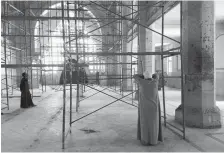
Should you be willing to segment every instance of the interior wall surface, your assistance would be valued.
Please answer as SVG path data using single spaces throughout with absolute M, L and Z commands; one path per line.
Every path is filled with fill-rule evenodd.
M 216 26 L 216 33 L 215 50 L 215 59 L 216 77 L 216 95 L 218 96 L 217 99 L 218 99 L 222 98 L 220 99 L 224 100 L 224 80 L 224 64 L 223 60 L 224 56 L 224 22 L 220 23 L 217 23 Z
M 224 35 L 218 38 L 215 43 L 215 63 L 216 73 L 215 71 L 216 79 L 216 96 L 220 98 L 217 99 L 224 99 L 224 87 L 223 89 L 224 83 L 223 81 L 224 77 L 224 65 L 223 61 L 224 53 Z M 172 58 L 172 72 L 167 75 L 174 76 L 179 76 L 181 75 L 180 62 L 180 57 L 174 56 Z M 168 78 L 167 81 L 167 86 L 170 87 L 180 89 L 181 87 L 181 82 L 180 78 Z M 216 39 L 219 35 L 224 34 L 224 24 L 222 23 L 216 23 L 216 29 L 215 27 L 216 35 Z M 166 39 L 165 41 L 164 39 L 164 43 L 170 43 L 173 49 L 174 48 L 179 47 L 179 44 L 170 40 Z M 160 38 L 157 36 L 155 36 L 156 43 L 160 41 Z M 179 38 L 174 38 L 177 40 L 179 40 Z M 158 61 L 155 61 L 157 64 L 158 66 Z M 166 69 L 166 67 L 163 68 Z

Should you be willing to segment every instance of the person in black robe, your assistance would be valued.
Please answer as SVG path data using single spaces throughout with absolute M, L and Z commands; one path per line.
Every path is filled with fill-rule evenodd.
M 29 90 L 28 77 L 27 73 L 23 72 L 25 73 L 22 73 L 22 77 L 23 77 L 21 80 L 20 86 L 21 96 L 21 102 L 20 107 L 23 108 L 27 108 L 37 106 L 35 105 L 34 105 L 32 100 L 31 95 Z
M 96 72 L 96 84 L 99 85 L 100 84 L 99 77 L 99 72 Z
M 88 78 L 86 72 L 84 68 L 81 68 L 81 70 L 79 72 L 80 81 L 79 82 L 86 84 L 88 84 Z

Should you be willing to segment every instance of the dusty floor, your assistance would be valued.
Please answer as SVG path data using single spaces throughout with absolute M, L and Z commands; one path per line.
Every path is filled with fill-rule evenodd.
M 186 140 L 184 140 L 176 132 L 169 128 L 164 128 L 164 142 L 159 144 L 156 146 L 142 146 L 136 138 L 137 126 L 137 108 L 120 101 L 116 102 L 109 106 L 87 117 L 72 124 L 71 131 L 73 133 L 69 133 L 69 91 L 67 91 L 66 116 L 66 131 L 65 147 L 64 151 L 104 151 L 113 152 L 124 151 L 137 152 L 154 151 L 152 152 L 161 151 L 165 152 L 174 151 L 224 151 L 224 127 L 219 129 L 207 130 L 192 128 L 186 128 Z M 19 109 L 20 98 L 10 98 L 10 110 L 1 110 L 4 114 L 1 118 L 1 126 L 2 130 L 1 141 L 1 150 L 4 152 L 8 151 L 12 152 L 19 151 L 39 152 L 44 151 L 48 152 L 53 151 L 62 151 L 62 106 L 63 102 L 61 90 L 54 90 L 48 86 L 47 91 L 41 95 L 41 91 L 35 91 L 36 96 L 40 93 L 41 97 L 34 97 L 34 102 L 38 106 L 30 109 Z M 72 121 L 113 101 L 116 100 L 102 93 L 96 94 L 90 98 L 81 101 L 78 113 L 75 110 L 75 99 L 76 91 L 73 89 L 73 94 Z M 172 89 L 166 89 L 166 111 L 169 122 L 181 128 L 182 127 L 174 122 L 174 110 L 180 103 L 180 91 Z M 106 87 L 93 86 L 97 89 L 117 98 L 121 97 L 118 90 L 116 94 L 113 90 L 103 89 Z M 87 87 L 84 94 L 84 98 L 98 92 Z M 221 110 L 224 110 L 224 101 L 216 101 Z M 126 102 L 132 103 L 131 95 L 123 99 Z M 129 93 L 124 93 L 125 95 Z

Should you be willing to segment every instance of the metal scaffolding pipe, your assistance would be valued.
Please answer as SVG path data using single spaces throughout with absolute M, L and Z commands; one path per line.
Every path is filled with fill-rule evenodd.
M 76 92 L 77 90 L 76 95 L 76 112 L 78 112 L 79 104 L 79 78 L 77 81 L 77 88 Z M 77 29 L 78 31 L 77 26 L 77 20 L 75 20 L 75 35 L 77 35 Z M 75 39 L 76 40 L 75 45 L 76 43 L 76 53 L 78 53 L 78 41 L 79 40 Z M 78 79 L 79 77 L 79 67 L 76 67 L 77 75 Z M 76 59 L 78 63 L 79 56 L 80 55 L 76 54 Z M 75 16 L 77 19 L 78 16 L 77 11 L 75 11 Z M 74 5 L 75 9 L 77 9 L 77 5 L 75 3 Z M 70 39 L 68 43 L 71 43 L 71 41 Z
M 87 35 L 76 35 L 78 36 L 71 34 L 67 36 L 64 37 L 102 37 L 104 36 L 111 37 L 109 36 L 114 37 L 124 37 L 128 35 L 111 35 L 113 34 L 108 35 L 104 34 L 100 35 L 95 34 Z M 64 36 L 60 35 L 28 35 L 25 37 L 31 37 L 29 36 L 36 37 L 50 37 L 54 38 L 54 37 L 58 38 L 57 37 L 61 38 Z M 14 37 L 20 37 L 18 36 L 24 37 L 24 35 L 12 35 L 14 34 L 4 35 L 4 34 L 1 36 Z
M 65 111 L 66 107 L 66 85 L 65 87 L 66 81 L 66 57 L 64 53 L 64 67 L 63 82 L 63 117 L 62 132 L 62 149 L 66 148 L 65 147 L 65 115 L 66 109 Z M 62 13 L 62 19 L 61 17 L 62 23 L 63 38 L 64 46 L 64 52 L 65 50 L 65 30 L 64 15 L 64 8 L 63 1 L 61 1 L 62 11 L 61 9 Z
M 72 67 L 70 64 L 70 115 L 69 113 L 70 119 L 69 123 L 70 127 L 70 133 L 71 131 L 71 126 L 72 122 L 71 124 L 72 120 L 72 77 L 73 79 L 72 74 Z M 69 40 L 69 49 L 71 52 L 71 43 L 70 40 L 71 39 L 70 35 L 71 37 L 70 32 L 70 21 L 68 18 L 68 32 L 69 38 L 68 36 Z M 70 12 L 69 7 L 69 3 L 67 0 L 67 15 L 69 19 L 69 10 Z M 72 59 L 71 54 L 69 58 Z
M 59 16 L 53 16 L 49 17 L 43 16 L 26 16 L 26 20 L 43 20 L 41 21 L 46 20 L 60 20 L 62 19 L 62 15 L 61 17 Z M 83 21 L 81 20 L 88 20 L 86 21 L 90 20 L 88 21 L 93 20 L 107 20 L 108 18 L 101 17 L 95 18 L 97 17 L 93 18 L 95 17 L 63 17 L 65 21 L 66 20 L 75 20 L 75 21 L 79 20 Z M 7 16 L 1 15 L 1 18 L 5 20 L 12 20 L 10 21 L 17 20 L 22 20 L 23 18 L 23 16 Z M 109 19 L 124 20 L 131 20 L 128 18 L 124 19 L 120 18 L 111 18 Z
M 174 55 L 178 55 L 181 53 L 179 52 L 120 52 L 122 53 L 114 52 L 86 52 L 85 55 L 92 55 L 105 56 L 115 56 L 119 55 L 124 56 L 128 56 L 132 55 L 130 56 L 137 55 L 141 56 L 150 55 L 167 55 L 171 54 Z M 83 53 L 77 53 L 71 52 L 67 52 L 67 54 L 78 55 L 84 55 Z
M 96 2 L 90 1 L 92 3 L 110 12 L 120 17 L 125 20 L 128 20 L 132 22 L 145 28 L 149 30 L 151 30 L 151 31 L 163 36 L 164 37 L 165 37 L 175 42 L 180 43 L 180 42 L 163 34 L 160 33 L 152 29 L 147 27 L 146 25 L 142 25 L 142 24 L 135 20 L 129 19 L 126 17 L 120 15 L 110 10 L 109 10 L 101 5 L 97 4 Z
M 164 119 L 164 124 L 166 128 L 166 112 L 165 97 L 165 85 L 164 81 L 165 83 L 164 78 L 164 60 L 163 56 L 161 56 L 162 74 L 162 89 L 163 101 L 163 105 Z M 162 30 L 161 45 L 161 53 L 163 53 L 164 47 L 164 35 L 163 37 L 164 31 L 164 7 L 162 7 Z
M 8 89 L 8 80 L 7 69 L 5 66 L 5 77 L 6 85 L 5 83 L 6 87 L 6 94 L 7 98 L 6 96 L 7 100 L 7 107 L 9 111 L 9 104 Z M 6 52 L 7 52 L 6 47 L 6 38 L 3 38 L 4 48 L 4 65 L 8 64 L 7 63 L 7 59 Z M 3 33 L 6 33 L 6 23 L 4 23 L 3 26 Z M 6 14 L 6 1 L 4 4 L 5 8 L 4 9 L 4 14 Z
M 63 64 L 1 64 L 1 67 L 4 68 L 14 68 L 29 67 L 64 67 Z M 88 67 L 88 64 L 78 64 L 78 67 Z

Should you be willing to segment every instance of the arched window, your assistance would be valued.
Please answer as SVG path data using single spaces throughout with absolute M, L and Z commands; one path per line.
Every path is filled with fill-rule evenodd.
M 35 36 L 40 36 L 35 38 L 35 52 L 41 53 L 39 59 L 41 59 L 43 64 L 60 64 L 64 62 L 63 54 L 64 52 L 63 31 L 62 20 L 51 19 L 49 20 L 37 21 L 35 26 L 35 30 L 34 32 Z M 89 27 L 94 28 L 94 27 L 89 25 L 91 25 L 93 21 L 98 28 L 100 25 L 96 19 L 92 19 L 91 21 L 83 20 L 77 20 L 77 27 L 75 25 L 75 20 L 69 20 L 69 21 L 65 18 L 64 22 L 65 28 L 64 27 L 65 35 L 65 42 L 69 41 L 69 35 L 71 40 L 74 40 L 78 37 L 78 46 L 76 46 L 76 41 L 71 41 L 71 47 L 67 43 L 65 49 L 71 52 L 76 52 L 76 48 L 78 48 L 78 52 L 96 52 L 98 48 L 102 48 L 99 43 L 91 37 L 92 33 L 89 33 Z M 50 9 L 45 10 L 40 16 L 47 17 L 61 17 L 62 15 L 61 3 L 57 3 L 49 7 Z M 76 4 L 68 5 L 71 10 L 67 11 L 67 4 L 68 3 L 64 2 L 64 17 L 75 17 L 74 10 Z M 87 8 L 83 7 L 83 11 L 77 12 L 79 18 L 85 16 L 95 18 L 95 17 Z M 80 57 L 80 61 L 90 62 L 92 57 L 88 56 Z M 97 33 L 102 34 L 101 29 L 96 30 Z M 46 70 L 52 70 L 52 67 L 47 67 Z M 58 67 L 54 67 L 53 70 L 58 70 Z M 72 56 L 72 58 L 76 59 L 76 56 Z M 75 29 L 77 28 L 77 31 L 76 33 Z M 98 59 L 94 61 L 99 61 Z M 75 35 L 77 33 L 77 36 Z

